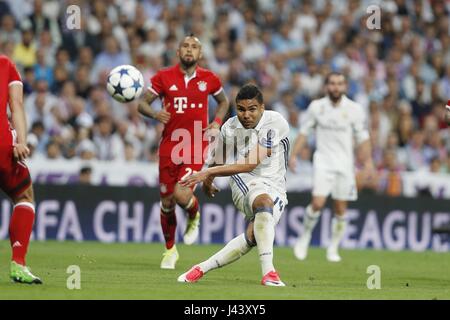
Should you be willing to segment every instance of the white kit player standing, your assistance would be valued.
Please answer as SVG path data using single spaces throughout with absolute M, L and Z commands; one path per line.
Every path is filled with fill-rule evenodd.
M 316 150 L 313 157 L 313 165 L 314 171 L 312 197 L 312 201 L 307 207 L 303 222 L 304 231 L 302 235 L 297 241 L 294 248 L 295 255 L 300 261 L 306 258 L 313 230 L 319 218 L 327 199 L 330 194 L 334 202 L 334 211 L 335 215 L 332 221 L 332 228 L 331 241 L 327 251 L 327 260 L 337 262 L 341 260 L 338 250 L 339 245 L 345 233 L 347 202 L 357 200 L 357 191 L 355 175 L 354 149 L 356 143 L 358 155 L 363 166 L 361 173 L 368 176 L 372 175 L 374 169 L 371 154 L 371 149 L 365 114 L 362 106 L 351 100 L 345 95 L 346 89 L 346 81 L 345 76 L 339 73 L 330 73 L 327 77 L 325 83 L 327 95 L 323 98 L 312 101 L 307 110 L 302 121 L 299 134 L 295 142 L 289 161 L 289 168 L 295 172 L 297 163 L 297 156 L 307 142 L 309 134 L 315 131 Z
M 263 275 L 261 283 L 267 286 L 284 286 L 273 264 L 273 245 L 275 233 L 275 228 L 287 203 L 285 180 L 286 175 L 289 147 L 288 137 L 289 131 L 289 124 L 278 112 L 265 110 L 262 94 L 256 86 L 250 84 L 242 87 L 236 97 L 236 110 L 237 116 L 231 118 L 222 126 L 214 160 L 208 169 L 192 175 L 180 183 L 185 186 L 191 186 L 202 181 L 206 194 L 212 197 L 217 190 L 212 183 L 213 179 L 218 176 L 231 176 L 230 183 L 233 201 L 237 209 L 244 214 L 249 223 L 246 232 L 233 239 L 221 250 L 205 261 L 193 267 L 177 279 L 181 282 L 197 282 L 205 273 L 233 262 L 250 251 L 252 247 L 257 246 Z M 237 151 L 236 159 L 230 159 L 231 151 Z M 222 160 L 224 153 L 226 160 Z

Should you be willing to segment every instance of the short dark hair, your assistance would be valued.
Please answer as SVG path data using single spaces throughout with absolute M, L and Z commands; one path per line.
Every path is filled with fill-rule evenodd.
M 325 84 L 328 84 L 329 81 L 332 76 L 343 76 L 345 81 L 347 81 L 346 77 L 343 73 L 335 71 L 328 73 L 325 79 Z
M 80 169 L 80 174 L 91 174 L 92 172 L 92 168 L 88 166 L 85 166 Z
M 240 88 L 240 89 L 236 96 L 236 100 L 235 98 L 236 103 L 241 100 L 245 100 L 256 99 L 260 105 L 263 103 L 263 97 L 262 93 L 258 87 L 256 85 L 252 84 L 247 84 Z

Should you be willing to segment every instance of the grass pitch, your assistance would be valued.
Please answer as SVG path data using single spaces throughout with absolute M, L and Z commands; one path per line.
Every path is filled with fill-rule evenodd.
M 160 270 L 159 265 L 163 248 L 163 244 L 103 244 L 95 242 L 33 242 L 30 247 L 28 260 L 33 272 L 45 282 L 43 286 L 34 286 L 11 283 L 8 277 L 9 269 L 10 248 L 8 241 L 0 241 L 0 299 L 156 299 L 160 300 L 173 299 L 259 299 L 434 299 L 450 299 L 450 253 L 418 252 L 395 252 L 364 250 L 340 251 L 344 261 L 340 263 L 328 263 L 325 258 L 325 250 L 320 248 L 311 248 L 308 260 L 301 262 L 294 258 L 291 248 L 275 248 L 275 264 L 287 288 L 264 287 L 260 285 L 261 274 L 257 253 L 255 249 L 238 261 L 221 269 L 210 272 L 197 284 L 187 284 L 177 283 L 176 278 L 194 264 L 204 260 L 221 248 L 221 245 L 197 245 L 191 246 L 177 245 L 180 257 L 175 271 Z M 71 265 L 78 265 L 81 270 L 81 290 L 69 290 L 66 285 L 69 275 L 66 268 Z M 369 290 L 366 285 L 369 275 L 366 268 L 371 265 L 378 265 L 381 270 L 381 289 Z

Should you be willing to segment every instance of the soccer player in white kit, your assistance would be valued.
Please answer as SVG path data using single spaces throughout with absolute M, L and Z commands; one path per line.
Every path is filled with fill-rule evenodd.
M 261 91 L 254 85 L 249 84 L 242 87 L 236 97 L 236 107 L 237 115 L 229 119 L 221 128 L 212 166 L 196 174 L 191 175 L 180 183 L 185 186 L 191 186 L 203 181 L 203 188 L 207 195 L 212 196 L 218 191 L 212 183 L 214 178 L 220 176 L 231 176 L 230 183 L 233 201 L 237 209 L 244 214 L 249 223 L 246 232 L 233 239 L 222 249 L 207 260 L 193 267 L 178 278 L 179 282 L 196 282 L 206 273 L 212 270 L 226 265 L 235 261 L 250 251 L 252 247 L 257 246 L 262 270 L 262 285 L 271 286 L 284 286 L 273 264 L 273 245 L 275 233 L 275 228 L 287 203 L 285 180 L 286 175 L 289 147 L 288 137 L 289 131 L 289 126 L 286 120 L 277 112 L 265 110 Z M 230 152 L 236 153 L 235 157 L 231 157 Z
M 357 146 L 357 151 L 363 166 L 362 172 L 368 175 L 373 174 L 373 164 L 371 156 L 371 149 L 364 110 L 362 106 L 351 100 L 345 95 L 346 89 L 346 80 L 344 75 L 335 72 L 328 75 L 325 82 L 327 95 L 323 98 L 312 101 L 307 110 L 301 122 L 300 131 L 293 148 L 289 161 L 289 168 L 294 171 L 297 163 L 297 156 L 307 142 L 308 135 L 315 129 L 316 150 L 313 157 L 314 174 L 313 179 L 312 201 L 307 207 L 303 222 L 304 232 L 296 243 L 294 249 L 295 256 L 300 260 L 306 259 L 312 233 L 327 199 L 330 194 L 334 200 L 334 210 L 335 216 L 332 220 L 332 230 L 331 241 L 327 251 L 327 260 L 338 263 L 341 259 L 338 252 L 339 244 L 344 235 L 346 224 L 345 216 L 347 208 L 347 201 L 353 201 L 357 199 L 357 189 L 355 179 L 354 147 Z

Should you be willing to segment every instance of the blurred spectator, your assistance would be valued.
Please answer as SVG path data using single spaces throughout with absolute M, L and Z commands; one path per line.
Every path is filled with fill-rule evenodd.
M 44 31 L 49 31 L 50 29 L 50 21 L 43 13 L 43 0 L 34 0 L 33 5 L 33 10 L 32 14 L 28 17 L 31 23 L 32 29 L 34 33 L 35 34 L 39 34 L 43 32 Z
M 304 92 L 307 96 L 313 99 L 318 98 L 319 95 L 322 89 L 323 85 L 324 78 L 319 72 L 318 66 L 315 61 L 311 57 L 308 63 L 306 72 L 302 73 L 301 80 L 303 84 Z
M 48 83 L 44 80 L 37 80 L 36 85 L 34 92 L 27 97 L 24 102 L 26 113 L 27 111 L 28 123 L 31 124 L 37 121 L 39 121 L 43 123 L 45 130 L 49 131 L 54 127 L 55 121 L 54 117 L 51 111 L 57 104 L 57 98 L 48 91 Z
M 127 162 L 133 162 L 137 160 L 136 153 L 133 144 L 130 142 L 126 141 L 124 146 L 125 150 L 124 149 L 125 155 L 125 159 L 123 159 Z
M 15 28 L 16 22 L 14 16 L 10 14 L 4 14 L 0 20 L 0 43 L 4 43 L 5 42 L 10 41 L 14 43 L 19 43 L 21 40 L 21 35 L 20 31 Z M 2 11 L 0 8 L 0 12 Z
M 130 64 L 130 58 L 128 54 L 120 51 L 119 45 L 117 41 L 114 37 L 110 36 L 104 40 L 104 49 L 96 58 L 94 64 L 94 70 L 92 74 L 93 78 L 98 81 L 99 77 L 107 75 L 113 68 L 117 66 L 126 64 Z M 99 83 L 105 83 L 104 81 Z
M 34 68 L 28 67 L 26 68 L 24 68 L 23 75 L 22 79 L 23 85 L 24 96 L 29 96 L 33 91 L 33 86 L 35 82 L 35 77 Z
M 259 34 L 258 28 L 253 24 L 247 26 L 246 31 L 246 36 L 245 41 L 242 45 L 242 59 L 246 62 L 252 63 L 265 57 L 266 53 L 265 48 L 263 44 L 260 39 Z
M 46 30 L 45 30 L 40 34 L 38 44 L 38 50 L 40 50 L 44 52 L 44 54 L 45 64 L 51 67 L 55 66 L 55 58 L 57 50 L 57 44 L 55 40 L 50 37 L 52 37 L 50 31 Z
M 147 57 L 157 57 L 162 56 L 165 50 L 165 46 L 164 42 L 160 39 L 160 36 L 158 32 L 155 28 L 152 28 L 147 31 L 145 41 L 140 47 L 139 49 L 139 53 Z
M 100 160 L 120 160 L 124 159 L 124 144 L 119 135 L 113 131 L 115 131 L 113 122 L 111 118 L 107 116 L 102 116 L 97 119 L 95 124 L 94 131 L 93 140 L 96 146 L 97 150 L 97 158 Z
M 47 143 L 46 150 L 46 154 L 47 158 L 53 160 L 60 159 L 62 156 L 61 146 L 54 138 Z
M 31 29 L 23 29 L 21 36 L 21 42 L 16 44 L 14 48 L 13 57 L 14 61 L 19 65 L 23 67 L 32 67 L 36 62 L 36 48 L 33 42 L 33 37 L 34 37 L 33 33 Z
M 441 171 L 441 162 L 439 158 L 437 157 L 435 157 L 431 159 L 429 167 L 429 171 L 432 173 L 440 173 Z
M 426 158 L 424 152 L 424 139 L 425 139 L 423 131 L 417 131 L 412 134 L 411 139 L 407 145 L 405 149 L 406 153 L 406 161 L 407 169 L 416 171 L 423 168 L 426 164 Z
M 29 157 L 30 159 L 35 158 L 36 158 L 35 153 L 36 148 L 38 144 L 38 139 L 36 135 L 32 133 L 29 133 L 27 137 L 27 147 L 28 147 L 30 152 Z
M 384 156 L 383 164 L 380 170 L 379 189 L 384 194 L 391 196 L 400 196 L 402 193 L 402 188 L 401 169 L 398 164 L 396 154 L 393 150 L 386 150 Z
M 82 185 L 90 185 L 92 182 L 92 168 L 90 167 L 85 166 L 80 169 L 78 180 L 78 183 Z
M 0 1 L 0 20 L 5 16 L 10 14 L 11 12 L 10 8 L 7 2 L 5 1 Z
M 96 147 L 94 143 L 90 140 L 86 139 L 79 143 L 76 149 L 76 153 L 79 157 L 80 159 L 85 160 L 91 160 L 96 158 Z
M 37 59 L 37 63 L 34 66 L 34 75 L 36 80 L 45 80 L 48 84 L 51 88 L 53 84 L 53 71 L 51 67 L 47 64 L 46 58 L 46 54 L 47 54 L 43 49 L 39 49 L 36 54 Z
M 75 76 L 76 94 L 84 99 L 86 99 L 87 98 L 92 87 L 89 75 L 90 69 L 89 71 L 89 66 L 85 65 L 81 65 L 75 72 Z
M 32 123 L 30 131 L 30 135 L 34 136 L 37 140 L 37 143 L 35 147 L 36 151 L 36 153 L 44 154 L 45 152 L 46 146 L 49 140 L 49 137 L 42 122 L 41 121 L 37 121 Z

